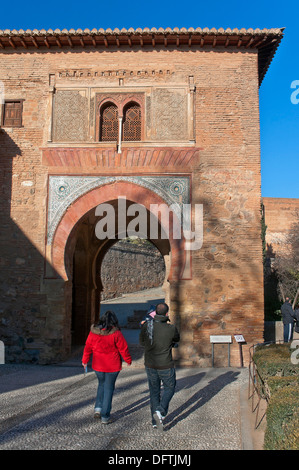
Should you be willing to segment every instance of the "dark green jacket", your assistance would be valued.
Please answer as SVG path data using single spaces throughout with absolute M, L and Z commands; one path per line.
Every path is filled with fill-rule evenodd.
M 166 369 L 174 367 L 174 363 L 172 357 L 172 348 L 174 344 L 179 342 L 180 338 L 179 332 L 175 326 L 168 323 L 168 317 L 163 315 L 155 315 L 154 319 L 149 321 L 153 321 L 153 343 L 150 339 L 147 332 L 147 322 L 144 323 L 142 327 L 139 339 L 140 344 L 144 347 L 144 363 L 146 367 L 157 369 Z

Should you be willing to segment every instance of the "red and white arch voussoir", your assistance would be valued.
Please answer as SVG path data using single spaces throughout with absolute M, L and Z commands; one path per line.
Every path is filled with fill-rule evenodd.
M 149 210 L 151 204 L 167 204 L 164 200 L 154 192 L 150 190 L 132 183 L 122 181 L 118 181 L 94 189 L 81 196 L 74 202 L 69 207 L 62 217 L 58 225 L 53 238 L 52 247 L 52 266 L 56 271 L 64 280 L 68 280 L 68 276 L 65 265 L 65 255 L 67 243 L 72 230 L 84 215 L 89 211 L 101 204 L 114 200 L 122 196 L 131 201 L 143 205 Z M 184 240 L 173 239 L 170 233 L 171 259 L 171 268 L 169 278 L 171 280 L 181 279 L 186 260 L 184 245 Z M 160 220 L 163 228 L 163 216 Z

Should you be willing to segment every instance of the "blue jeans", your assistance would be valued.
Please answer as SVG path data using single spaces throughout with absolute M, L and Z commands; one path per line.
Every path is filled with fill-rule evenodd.
M 160 411 L 161 414 L 164 418 L 167 414 L 170 401 L 173 396 L 175 392 L 176 380 L 176 373 L 174 368 L 160 370 L 146 367 L 146 371 L 148 380 L 150 396 L 150 400 L 152 419 L 152 423 L 155 424 L 153 417 L 153 413 L 156 411 Z M 164 389 L 162 394 L 161 391 L 161 384 L 163 384 Z
M 283 325 L 284 333 L 284 342 L 290 342 L 292 340 L 293 336 L 293 323 L 288 323 L 290 324 L 285 324 Z
M 111 410 L 112 404 L 112 400 L 115 387 L 115 383 L 119 372 L 104 372 L 94 371 L 98 379 L 98 386 L 95 406 L 95 410 L 101 410 L 101 418 L 109 418 Z

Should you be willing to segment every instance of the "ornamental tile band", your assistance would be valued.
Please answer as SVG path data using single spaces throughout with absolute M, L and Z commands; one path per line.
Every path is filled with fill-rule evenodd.
M 48 222 L 47 241 L 48 246 L 52 244 L 54 234 L 61 218 L 69 206 L 77 199 L 92 189 L 111 183 L 119 181 L 124 181 L 138 185 L 148 189 L 154 192 L 162 198 L 168 205 L 175 204 L 179 206 L 181 212 L 176 214 L 180 219 L 183 206 L 183 204 L 190 204 L 190 180 L 188 176 L 118 176 L 114 177 L 108 176 L 74 176 L 49 176 Z

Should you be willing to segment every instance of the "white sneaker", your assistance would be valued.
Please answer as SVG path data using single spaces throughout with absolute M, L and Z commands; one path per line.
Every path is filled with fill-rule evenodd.
M 154 412 L 153 417 L 156 423 L 157 427 L 157 428 L 159 431 L 163 431 L 164 429 L 162 418 L 162 416 L 161 414 L 158 410 Z

